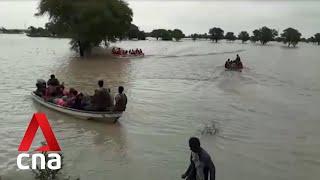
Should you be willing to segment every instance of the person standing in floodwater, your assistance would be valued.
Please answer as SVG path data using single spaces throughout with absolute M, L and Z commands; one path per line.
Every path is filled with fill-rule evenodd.
M 210 155 L 202 148 L 200 144 L 200 140 L 196 137 L 191 137 L 189 140 L 189 146 L 191 151 L 191 155 L 190 160 L 191 162 L 187 170 L 181 177 L 184 179 L 190 180 L 215 180 L 215 166 L 212 161 Z M 209 178 L 209 173 L 210 175 L 210 179 Z

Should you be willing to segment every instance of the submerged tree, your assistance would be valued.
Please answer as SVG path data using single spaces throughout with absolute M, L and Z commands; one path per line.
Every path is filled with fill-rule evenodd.
M 260 41 L 262 45 L 264 45 L 268 43 L 270 41 L 274 40 L 275 38 L 278 34 L 278 33 L 275 29 L 271 29 L 265 26 L 259 29 L 254 30 L 253 32 L 253 36 L 251 37 L 251 41 L 256 42 L 256 41 Z
M 314 42 L 317 42 L 319 46 L 320 44 L 320 33 L 318 33 L 314 35 Z
M 239 39 L 243 42 L 241 43 L 243 43 L 249 40 L 250 38 L 249 34 L 247 33 L 249 32 L 243 31 L 239 33 L 238 38 Z
M 165 30 L 161 32 L 161 39 L 165 41 L 172 41 L 172 31 L 168 30 Z
M 297 45 L 300 40 L 301 36 L 301 33 L 297 30 L 292 28 L 288 28 L 286 29 L 285 29 L 281 35 L 281 39 L 282 38 L 284 43 L 289 45 L 288 46 L 289 48 L 291 44 L 294 48 Z
M 274 39 L 278 34 L 278 32 L 276 30 L 268 28 L 268 27 L 265 26 L 259 29 L 260 33 L 260 37 L 259 42 L 260 40 L 261 44 L 265 45 L 266 44 L 270 41 L 274 40 Z
M 191 39 L 195 41 L 198 37 L 199 39 L 199 35 L 195 33 L 196 34 L 191 34 L 190 37 L 193 38 Z
M 127 33 L 128 39 L 131 39 L 129 40 L 134 39 L 138 39 L 139 31 L 140 33 L 139 29 L 136 25 L 132 24 L 131 25 Z
M 153 37 L 157 39 L 157 41 L 160 37 L 161 39 L 162 40 L 169 41 L 173 39 L 172 37 L 173 31 L 164 29 L 157 29 L 153 30 L 150 34 L 152 38 Z
M 150 34 L 152 38 L 153 37 L 157 39 L 157 40 L 162 37 L 163 32 L 167 31 L 164 29 L 157 29 L 153 30 Z
M 302 42 L 308 43 L 308 40 L 304 37 L 303 37 L 299 40 Z
M 96 0 L 92 1 L 82 0 L 75 0 L 71 1 L 67 0 L 41 0 L 39 6 L 39 11 L 36 15 L 43 15 L 48 14 L 52 28 L 62 30 L 70 34 L 72 48 L 80 52 L 80 56 L 84 56 L 85 52 L 89 52 L 95 46 L 99 46 L 103 40 L 110 41 L 114 41 L 118 38 L 121 39 L 128 30 L 131 24 L 133 14 L 127 3 L 122 0 Z
M 225 36 L 225 39 L 229 41 L 235 41 L 236 39 L 236 37 L 233 32 L 227 32 Z
M 260 40 L 261 34 L 260 30 L 257 30 L 257 29 L 253 31 L 253 36 L 250 37 L 250 39 L 252 42 L 256 42 Z
M 307 39 L 308 44 L 309 42 L 314 43 L 315 43 L 315 38 L 313 37 L 311 37 Z
M 143 31 L 139 31 L 138 36 L 138 40 L 146 40 L 146 33 Z
M 220 28 L 216 27 L 212 28 L 209 30 L 209 34 L 212 36 L 210 38 L 216 42 L 218 42 L 218 40 L 223 39 L 224 35 L 224 31 Z
M 128 32 L 127 33 L 127 38 L 131 40 L 132 39 L 144 40 L 146 39 L 146 35 L 145 35 L 144 31 L 140 31 L 138 26 L 137 26 L 133 24 L 131 24 L 131 25 Z
M 172 37 L 177 41 L 178 41 L 185 37 L 185 34 L 179 29 L 174 29 L 172 32 Z

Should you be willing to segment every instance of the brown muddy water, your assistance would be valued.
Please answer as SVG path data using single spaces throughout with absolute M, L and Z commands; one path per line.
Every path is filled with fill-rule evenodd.
M 106 56 L 97 56 L 90 58 L 81 59 L 69 49 L 68 40 L 63 39 L 29 38 L 23 35 L 0 35 L 0 107 L 1 111 L 0 122 L 0 174 L 3 179 L 34 179 L 31 172 L 17 170 L 16 161 L 18 147 L 30 118 L 34 112 L 41 111 L 46 113 L 55 132 L 65 157 L 64 175 L 96 180 L 109 179 L 153 180 L 178 179 L 187 166 L 189 155 L 187 141 L 190 136 L 199 136 L 205 149 L 211 154 L 217 169 L 217 179 L 222 180 L 254 180 L 280 180 L 284 179 L 297 180 L 303 179 L 316 180 L 320 178 L 320 110 L 320 75 L 319 46 L 308 44 L 299 44 L 299 48 L 291 49 L 275 42 L 265 46 L 250 43 L 246 44 L 221 42 L 217 44 L 206 41 L 163 42 L 159 41 L 124 41 L 114 45 L 126 48 L 142 48 L 148 56 L 141 59 L 117 59 Z M 52 72 L 69 87 L 77 88 L 83 92 L 93 93 L 97 79 L 104 79 L 114 94 L 118 85 L 124 85 L 129 101 L 128 108 L 117 124 L 107 124 L 102 122 L 88 121 L 67 116 L 45 108 L 32 101 L 29 94 L 34 88 L 35 81 L 39 78 L 47 79 Z M 234 58 L 238 52 L 241 56 L 246 67 L 242 73 L 225 71 L 223 65 L 226 58 Z M 37 147 L 42 139 L 40 134 L 32 145 Z

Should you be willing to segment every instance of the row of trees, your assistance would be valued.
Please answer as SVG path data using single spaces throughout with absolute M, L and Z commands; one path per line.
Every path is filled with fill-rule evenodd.
M 36 16 L 48 15 L 49 21 L 44 28 L 40 28 L 30 27 L 28 30 L 28 36 L 63 37 L 71 38 L 71 48 L 79 52 L 80 56 L 84 56 L 85 53 L 89 53 L 94 46 L 99 46 L 103 41 L 107 46 L 108 42 L 112 42 L 126 38 L 133 39 L 144 40 L 148 36 L 156 37 L 157 39 L 161 38 L 163 40 L 170 40 L 174 39 L 178 41 L 185 36 L 181 30 L 177 29 L 171 30 L 159 29 L 155 30 L 150 33 L 146 33 L 139 30 L 139 28 L 131 23 L 133 14 L 127 3 L 123 0 L 95 0 L 94 3 L 85 0 L 69 1 L 45 0 L 40 0 L 40 2 Z
M 19 29 L 7 29 L 3 27 L 0 28 L 0 33 L 7 34 L 21 34 L 25 32 L 25 30 Z
M 29 35 L 37 36 L 46 35 L 44 36 L 63 37 L 67 37 L 71 38 L 70 44 L 73 49 L 79 52 L 80 56 L 84 56 L 85 53 L 89 53 L 92 47 L 99 46 L 104 41 L 106 45 L 110 41 L 112 42 L 126 37 L 130 39 L 136 39 L 143 40 L 147 36 L 149 36 L 164 40 L 174 40 L 178 41 L 185 36 L 181 30 L 177 29 L 172 30 L 158 29 L 154 30 L 150 33 L 141 32 L 138 27 L 132 24 L 133 13 L 126 2 L 123 0 L 96 0 L 93 2 L 86 0 L 66 1 L 58 0 L 40 0 L 37 16 L 48 15 L 49 21 L 46 25 L 45 29 L 30 27 L 28 31 Z M 234 33 L 228 32 L 224 36 L 224 32 L 221 28 L 215 27 L 209 30 L 209 34 L 200 35 L 194 34 L 190 36 L 194 39 L 201 38 L 209 38 L 217 43 L 222 38 L 232 41 L 238 38 L 245 42 L 249 40 L 256 42 L 256 41 L 260 41 L 263 45 L 277 38 L 281 38 L 281 40 L 289 45 L 295 46 L 301 39 L 301 33 L 291 27 L 287 29 L 278 37 L 278 33 L 276 30 L 265 27 L 253 31 L 253 36 L 250 37 L 248 33 L 244 31 L 242 32 L 236 37 Z M 320 34 L 316 34 L 311 40 L 320 43 Z
M 177 41 L 178 41 L 185 37 L 185 34 L 179 29 L 170 30 L 162 29 L 156 29 L 146 35 L 152 37 L 153 37 L 157 39 L 157 41 L 160 37 L 162 40 L 169 41 L 175 39 Z
M 297 30 L 293 28 L 289 28 L 285 29 L 278 37 L 278 31 L 264 26 L 263 28 L 257 29 L 252 32 L 252 36 L 250 36 L 248 32 L 244 31 L 240 32 L 237 38 L 233 32 L 227 32 L 224 36 L 224 30 L 218 27 L 211 28 L 209 31 L 209 35 L 205 34 L 204 35 L 192 34 L 191 37 L 194 41 L 198 38 L 205 38 L 205 39 L 209 38 L 213 41 L 217 42 L 222 39 L 226 39 L 228 41 L 233 41 L 237 39 L 241 40 L 243 43 L 249 40 L 253 42 L 259 42 L 264 45 L 271 41 L 274 41 L 283 42 L 289 46 L 290 47 L 291 46 L 295 47 L 300 41 L 318 43 L 319 46 L 320 44 L 320 33 L 315 34 L 314 36 L 309 38 L 310 39 L 301 38 L 302 34 Z

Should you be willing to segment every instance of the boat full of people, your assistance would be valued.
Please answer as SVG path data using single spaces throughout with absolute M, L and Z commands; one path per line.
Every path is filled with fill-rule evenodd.
M 144 54 L 142 50 L 141 49 L 137 49 L 133 50 L 135 49 L 126 50 L 119 48 L 117 48 L 113 47 L 111 52 L 114 57 L 121 58 L 139 58 L 144 57 Z
M 104 81 L 102 80 L 98 81 L 98 88 L 94 92 L 92 96 L 79 92 L 73 88 L 66 90 L 64 86 L 64 83 L 60 84 L 53 74 L 47 82 L 43 80 L 39 79 L 36 84 L 37 89 L 31 93 L 32 98 L 37 102 L 42 105 L 50 109 L 73 116 L 84 119 L 99 119 L 110 122 L 115 122 L 119 119 L 126 108 L 127 98 L 124 92 L 124 89 L 121 85 L 118 89 L 118 94 L 113 98 L 110 92 L 110 89 L 104 88 Z
M 240 57 L 237 53 L 236 59 L 232 61 L 233 60 L 228 59 L 225 63 L 225 69 L 227 70 L 238 71 L 242 71 L 243 67 L 243 65 L 241 61 Z

